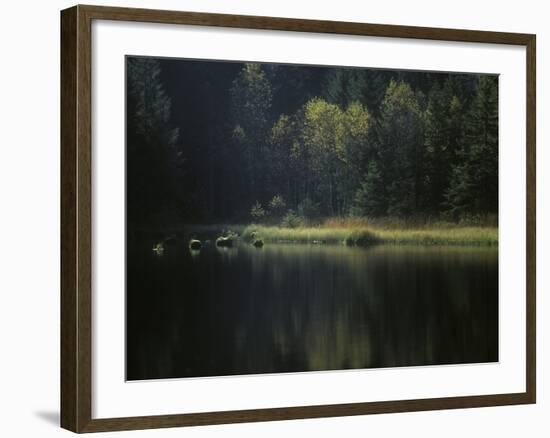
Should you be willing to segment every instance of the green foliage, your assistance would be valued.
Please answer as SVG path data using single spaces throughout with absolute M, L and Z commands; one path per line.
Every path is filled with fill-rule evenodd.
M 476 227 L 481 225 L 498 228 L 498 214 L 481 214 L 465 214 L 461 216 L 458 225 L 465 227 Z
M 130 58 L 127 65 L 128 69 L 128 91 L 133 107 L 132 121 L 136 122 L 133 132 L 137 133 L 148 141 L 162 139 L 169 145 L 173 144 L 177 138 L 178 129 L 169 129 L 168 124 L 171 112 L 171 101 L 165 92 L 160 79 L 161 70 L 159 62 L 153 59 L 139 58 Z
M 382 179 L 382 175 L 375 161 L 370 161 L 367 172 L 360 186 L 355 193 L 354 202 L 350 212 L 354 216 L 379 216 L 384 214 L 387 208 L 387 204 L 385 192 L 385 187 Z
M 387 209 L 386 213 L 392 216 L 405 216 L 413 214 L 418 207 L 421 194 L 422 170 L 423 163 L 421 159 L 422 155 L 424 136 L 424 118 L 419 102 L 419 97 L 406 82 L 396 82 L 392 80 L 389 85 L 382 105 L 380 119 L 378 127 L 378 166 L 386 189 Z
M 245 131 L 250 131 L 255 134 L 265 126 L 268 120 L 268 112 L 271 106 L 272 96 L 271 86 L 260 64 L 252 63 L 246 63 L 234 82 L 231 91 L 232 100 L 236 119 L 242 121 L 241 125 Z
M 265 185 L 266 170 L 269 162 L 266 154 L 268 138 L 267 134 L 269 127 L 269 116 L 272 100 L 272 92 L 271 85 L 260 64 L 246 63 L 234 81 L 230 91 L 232 102 L 232 110 L 235 127 L 233 131 L 233 139 L 243 151 L 243 161 L 240 171 L 245 173 L 253 199 L 262 195 L 261 190 Z
M 466 119 L 466 138 L 463 148 L 459 151 L 460 162 L 453 166 L 450 184 L 445 194 L 447 208 L 454 218 L 458 218 L 466 213 L 494 212 L 498 211 L 498 78 L 491 76 L 481 76 L 478 82 L 476 95 Z
M 472 210 L 475 202 L 475 192 L 467 161 L 452 167 L 450 184 L 445 193 L 446 200 L 447 212 L 453 219 L 457 220 Z
M 327 74 L 320 97 L 311 98 L 295 114 L 279 114 L 268 130 L 271 97 L 269 79 L 283 73 L 275 69 L 273 75 L 267 76 L 260 66 L 247 63 L 234 82 L 232 93 L 234 105 L 246 108 L 234 114 L 247 113 L 233 130 L 233 137 L 248 150 L 263 150 L 252 161 L 252 169 L 245 165 L 246 174 L 255 174 L 249 184 L 256 199 L 267 199 L 268 191 L 278 193 L 286 202 L 278 207 L 268 204 L 269 213 L 275 219 L 280 218 L 287 207 L 294 208 L 305 221 L 324 215 L 385 216 L 408 217 L 414 215 L 437 215 L 447 212 L 457 220 L 464 214 L 481 211 L 496 211 L 498 154 L 497 105 L 498 89 L 495 77 L 481 76 L 474 82 L 471 76 L 450 75 L 443 82 L 437 74 L 418 74 L 356 69 L 334 69 Z M 265 136 L 250 133 L 255 131 L 267 132 Z M 316 208 L 308 211 L 313 205 L 312 199 L 318 201 Z
M 343 68 L 333 70 L 328 74 L 324 89 L 324 94 L 329 102 L 337 104 L 341 107 L 346 107 L 354 102 L 361 102 L 370 110 L 377 111 L 383 99 L 387 84 L 394 73 L 386 71 L 363 69 L 347 69 Z
M 371 115 L 363 105 L 358 102 L 353 102 L 345 110 L 343 119 L 344 127 L 344 147 L 343 151 L 345 166 L 344 175 L 340 176 L 340 181 L 338 185 L 341 195 L 341 207 L 339 213 L 342 214 L 348 211 L 353 201 L 354 192 L 359 185 L 365 173 L 365 164 L 368 160 L 369 156 L 373 154 L 373 147 L 371 139 L 371 128 L 373 123 Z
M 320 211 L 319 204 L 312 201 L 310 198 L 306 197 L 304 200 L 299 203 L 297 209 L 298 215 L 308 220 L 312 220 L 316 219 L 320 217 Z
M 293 124 L 295 124 L 291 117 L 283 113 L 276 121 L 271 129 L 271 136 L 270 140 L 272 145 L 287 145 L 291 144 L 296 134 Z
M 311 170 L 318 181 L 316 187 L 319 199 L 325 200 L 327 213 L 332 215 L 336 214 L 339 195 L 337 184 L 340 175 L 344 174 L 344 148 L 343 144 L 344 136 L 343 111 L 337 105 L 328 103 L 318 97 L 306 103 L 305 110 L 304 133 L 303 132 L 304 143 L 310 155 Z
M 367 149 L 368 135 L 370 127 L 370 117 L 368 111 L 358 102 L 351 103 L 344 111 L 338 106 L 317 98 L 306 103 L 304 111 L 304 144 L 310 154 L 311 166 L 316 178 L 317 199 L 325 200 L 325 211 L 332 215 L 344 212 L 351 201 L 351 191 L 358 181 L 364 154 Z
M 299 227 L 303 225 L 303 218 L 299 217 L 293 210 L 289 210 L 284 216 L 281 222 L 281 226 L 287 228 L 295 228 Z
M 275 122 L 271 130 L 270 143 L 270 151 L 268 155 L 269 163 L 267 175 L 269 179 L 268 184 L 272 192 L 285 193 L 287 202 L 295 205 L 299 200 L 308 195 L 312 185 L 312 170 L 310 156 L 310 152 L 304 144 L 303 139 L 303 110 L 291 115 L 282 114 Z
M 305 116 L 304 137 L 307 144 L 312 150 L 315 160 L 313 164 L 319 169 L 323 169 L 324 164 L 334 158 L 340 160 L 343 156 L 343 139 L 344 135 L 343 112 L 337 105 L 329 103 L 319 98 L 315 98 L 306 103 L 305 108 Z
M 271 200 L 269 203 L 269 209 L 270 213 L 273 218 L 279 218 L 283 215 L 285 210 L 286 210 L 286 204 L 282 196 L 280 195 L 275 195 Z
M 233 130 L 232 136 L 234 140 L 238 143 L 244 143 L 246 140 L 246 134 L 244 130 L 240 125 L 236 125 Z
M 264 220 L 266 215 L 266 213 L 264 209 L 261 204 L 257 201 L 256 202 L 252 207 L 250 211 L 250 215 L 251 215 L 253 221 L 258 223 Z
M 330 244 L 363 245 L 370 245 L 379 243 L 392 244 L 423 245 L 481 245 L 485 246 L 498 245 L 498 228 L 494 226 L 458 226 L 454 223 L 428 223 L 421 227 L 410 226 L 402 222 L 395 226 L 387 227 L 382 224 L 347 225 L 337 226 L 327 225 L 311 227 L 301 225 L 296 227 L 278 226 L 249 226 L 244 229 L 242 237 L 251 242 L 260 237 L 265 242 L 325 243 Z
M 177 146 L 179 131 L 170 124 L 171 109 L 171 100 L 166 94 L 160 78 L 161 70 L 159 62 L 148 58 L 127 58 L 127 133 L 127 175 L 128 183 L 127 200 L 129 221 L 137 224 L 166 222 L 169 216 L 183 204 L 183 198 L 177 189 L 185 158 L 182 152 Z
M 358 230 L 353 230 L 348 234 L 344 240 L 344 243 L 349 246 L 355 246 L 353 245 L 362 246 L 366 246 L 382 242 L 381 241 L 381 238 L 376 235 L 376 233 L 368 229 L 356 229 Z
M 438 212 L 445 201 L 445 192 L 450 185 L 453 173 L 451 168 L 459 164 L 459 153 L 464 143 L 464 123 L 463 104 L 454 93 L 452 81 L 447 81 L 442 88 L 437 83 L 431 88 L 426 115 L 425 147 L 424 156 L 424 175 L 423 208 L 429 212 Z
M 497 76 L 427 73 L 345 68 L 324 69 L 248 63 L 223 67 L 188 65 L 189 70 L 179 84 L 169 80 L 165 89 L 163 72 L 162 61 L 129 57 L 127 89 L 128 139 L 128 220 L 145 224 L 167 221 L 168 215 L 178 211 L 188 221 L 250 219 L 257 223 L 285 223 L 303 229 L 305 224 L 319 224 L 326 217 L 380 218 L 443 217 L 456 221 L 498 212 L 498 80 Z M 179 114 L 172 114 L 168 92 L 178 88 L 178 110 L 183 106 L 184 88 L 188 93 L 196 84 L 198 91 L 191 94 L 188 107 Z M 179 132 L 172 123 L 186 127 Z

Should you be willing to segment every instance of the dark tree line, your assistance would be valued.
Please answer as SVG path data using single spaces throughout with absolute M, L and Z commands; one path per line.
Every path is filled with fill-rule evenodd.
M 451 74 L 360 69 L 129 58 L 127 62 L 127 197 L 128 221 L 137 224 L 212 221 L 248 221 L 269 213 L 278 217 L 288 210 L 305 217 L 346 215 L 371 216 L 426 216 L 459 219 L 465 215 L 496 213 L 498 208 L 498 78 L 490 75 Z

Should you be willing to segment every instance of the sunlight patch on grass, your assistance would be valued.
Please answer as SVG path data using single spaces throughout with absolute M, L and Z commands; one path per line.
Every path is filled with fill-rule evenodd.
M 241 237 L 246 240 L 251 240 L 255 238 L 260 238 L 267 242 L 290 243 L 320 243 L 332 244 L 337 243 L 351 245 L 366 245 L 382 243 L 395 244 L 444 245 L 498 245 L 498 227 L 480 227 L 442 226 L 415 228 L 398 228 L 390 227 L 386 228 L 379 225 L 356 224 L 352 226 L 348 222 L 347 226 L 336 226 L 326 223 L 320 226 L 308 227 L 287 228 L 276 226 L 248 225 L 243 231 Z

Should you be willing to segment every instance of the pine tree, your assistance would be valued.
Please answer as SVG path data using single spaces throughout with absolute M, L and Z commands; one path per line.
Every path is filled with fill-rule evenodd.
M 446 195 L 448 210 L 456 217 L 466 213 L 498 212 L 498 78 L 494 76 L 481 76 L 478 81 L 476 93 L 466 119 L 466 137 L 463 148 L 460 152 L 461 162 L 453 167 L 452 180 Z
M 235 129 L 234 137 L 240 144 L 244 153 L 244 163 L 243 170 L 248 178 L 249 200 L 262 199 L 266 198 L 266 171 L 268 163 L 266 159 L 266 152 L 269 133 L 270 113 L 272 101 L 272 91 L 270 83 L 260 64 L 252 63 L 246 63 L 233 82 L 231 90 L 233 120 Z
M 452 173 L 452 167 L 458 164 L 457 155 L 461 147 L 464 135 L 463 131 L 464 125 L 463 106 L 458 97 L 454 95 L 451 83 L 448 79 L 442 87 L 436 83 L 432 88 L 429 94 L 425 120 L 426 126 L 424 159 L 425 183 L 424 198 L 425 210 L 431 213 L 437 213 L 445 201 L 445 192 L 449 189 Z
M 177 194 L 177 181 L 184 158 L 181 150 L 177 149 L 178 129 L 172 128 L 170 123 L 171 101 L 165 92 L 160 78 L 161 70 L 159 62 L 153 59 L 143 58 L 129 58 L 127 62 L 128 79 L 127 84 L 127 134 L 127 188 L 128 218 L 130 222 L 140 223 L 165 221 L 179 208 L 181 199 Z
M 382 105 L 380 118 L 377 126 L 378 150 L 379 160 L 377 164 L 382 174 L 388 199 L 388 215 L 404 216 L 413 214 L 418 211 L 422 194 L 424 131 L 423 115 L 419 102 L 419 97 L 406 82 L 396 82 L 392 80 L 389 85 Z
M 387 205 L 385 188 L 381 173 L 375 161 L 371 161 L 368 166 L 366 174 L 355 194 L 354 201 L 350 213 L 355 216 L 382 216 L 387 210 Z
M 380 107 L 385 95 L 385 91 L 394 73 L 382 70 L 354 68 L 356 69 L 339 69 L 331 70 L 327 77 L 324 89 L 326 100 L 331 103 L 334 103 L 344 108 L 354 102 L 358 102 L 365 106 L 369 111 L 378 116 Z

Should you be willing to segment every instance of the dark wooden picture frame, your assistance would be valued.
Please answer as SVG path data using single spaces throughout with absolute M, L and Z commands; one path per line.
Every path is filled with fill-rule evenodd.
M 536 403 L 536 286 L 535 282 L 536 250 L 536 165 L 535 147 L 536 75 L 536 36 L 529 34 L 510 33 L 324 21 L 202 13 L 86 6 L 79 5 L 61 12 L 61 426 L 76 433 L 277 420 L 478 407 Z M 526 224 L 526 392 L 517 393 L 309 406 L 137 417 L 92 419 L 92 255 L 92 231 L 91 80 L 91 25 L 93 20 L 110 20 L 304 32 L 499 44 L 526 46 L 526 151 L 527 163 Z

